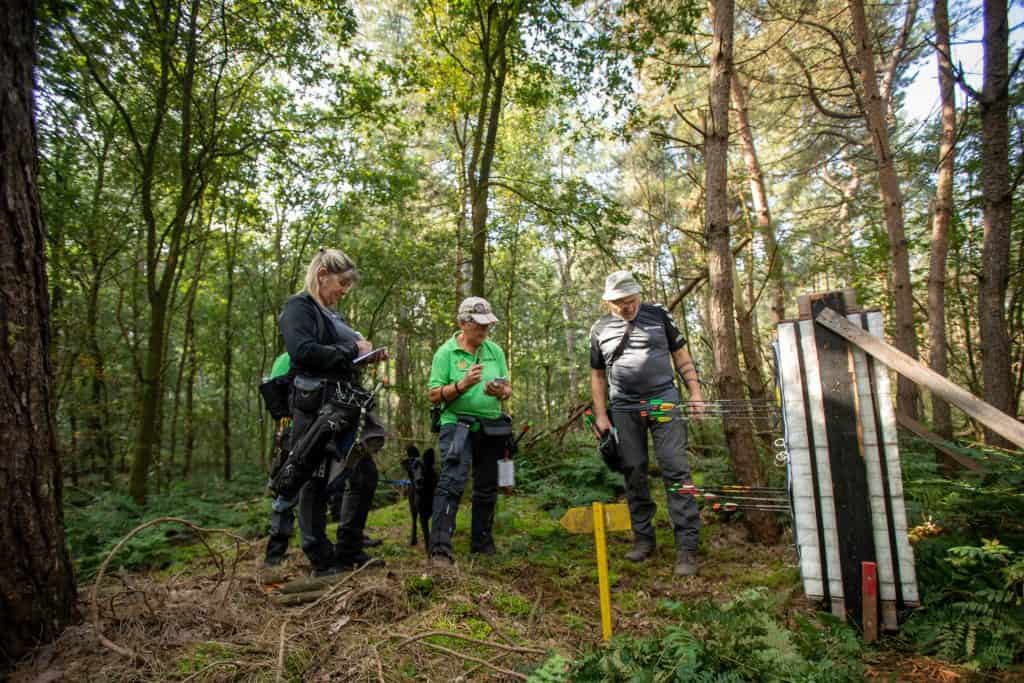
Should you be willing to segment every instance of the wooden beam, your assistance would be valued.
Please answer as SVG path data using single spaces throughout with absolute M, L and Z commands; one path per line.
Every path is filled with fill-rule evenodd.
M 1024 448 L 1024 425 L 963 389 L 881 339 L 852 324 L 841 315 L 828 308 L 823 308 L 815 317 L 815 322 L 843 337 L 913 382 L 928 389 L 935 395 L 954 405 L 987 427 L 1016 444 L 1019 448 Z
M 983 468 L 971 458 L 957 453 L 948 447 L 947 442 L 941 437 L 928 429 L 918 421 L 902 413 L 896 412 L 898 424 L 925 441 L 944 454 L 954 460 L 962 466 L 976 472 L 982 472 Z

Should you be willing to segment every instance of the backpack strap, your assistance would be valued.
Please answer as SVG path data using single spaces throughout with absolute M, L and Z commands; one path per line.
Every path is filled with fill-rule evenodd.
M 629 338 L 635 326 L 636 317 L 634 320 L 628 323 L 621 339 L 615 349 L 614 349 L 605 364 L 610 368 L 623 353 L 628 343 Z

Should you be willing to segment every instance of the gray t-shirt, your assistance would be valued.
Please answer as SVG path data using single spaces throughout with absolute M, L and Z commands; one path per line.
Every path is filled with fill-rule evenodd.
M 612 315 L 605 315 L 593 325 L 590 332 L 590 368 L 606 371 L 609 385 L 610 408 L 615 409 L 629 409 L 644 401 L 659 399 L 676 403 L 681 398 L 674 382 L 674 368 L 670 354 L 686 345 L 686 341 L 665 308 L 657 304 L 641 303 L 627 345 L 609 369 L 609 361 L 627 329 L 628 322 Z

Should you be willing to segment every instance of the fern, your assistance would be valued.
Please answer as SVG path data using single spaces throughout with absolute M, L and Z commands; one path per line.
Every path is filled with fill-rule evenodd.
M 858 638 L 850 628 L 838 620 L 799 621 L 796 633 L 785 629 L 774 616 L 775 606 L 766 592 L 754 590 L 742 593 L 735 600 L 720 607 L 707 600 L 691 605 L 665 601 L 660 606 L 679 622 L 654 637 L 642 639 L 616 638 L 610 648 L 593 652 L 576 662 L 570 674 L 573 681 L 650 681 L 654 682 L 689 681 L 724 683 L 744 681 L 767 681 L 841 682 L 862 680 L 863 675 Z

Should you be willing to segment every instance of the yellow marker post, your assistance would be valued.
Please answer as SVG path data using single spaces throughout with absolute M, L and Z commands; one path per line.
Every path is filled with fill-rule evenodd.
M 602 637 L 605 642 L 610 641 L 612 634 L 611 606 L 606 544 L 604 504 L 594 501 L 592 508 L 599 586 L 599 593 L 602 628 Z
M 610 641 L 612 633 L 610 586 L 608 571 L 606 533 L 629 530 L 631 526 L 627 504 L 603 504 L 595 501 L 589 511 L 584 507 L 572 508 L 566 511 L 560 521 L 561 526 L 571 533 L 580 534 L 594 532 L 599 583 L 599 595 L 602 623 L 602 636 L 604 641 Z

